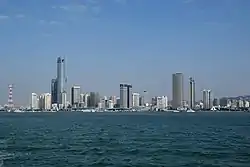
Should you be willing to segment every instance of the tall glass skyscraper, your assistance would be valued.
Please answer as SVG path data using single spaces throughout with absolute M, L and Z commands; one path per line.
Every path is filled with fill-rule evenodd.
M 193 78 L 191 76 L 189 79 L 189 108 L 193 109 L 195 106 L 195 82 Z
M 64 95 L 66 91 L 65 87 L 66 81 L 65 64 L 65 59 L 64 59 L 60 57 L 58 57 L 57 62 L 57 81 L 56 79 L 57 83 L 57 104 L 60 105 L 60 104 L 64 106 L 65 105 L 67 105 L 62 103 L 65 103 L 65 98 L 63 98 L 63 94 Z
M 184 87 L 183 82 L 184 78 L 182 73 L 176 73 L 172 75 L 172 99 L 173 97 L 172 102 L 172 107 L 173 109 L 177 109 L 179 107 L 183 107 L 184 93 Z
M 132 85 L 128 84 L 120 84 L 120 107 L 123 108 L 131 108 L 132 106 Z
M 72 107 L 79 107 L 80 105 L 80 100 L 81 90 L 80 86 L 73 86 L 71 89 L 71 103 Z
M 57 104 L 57 79 L 52 79 L 51 84 L 51 104 Z

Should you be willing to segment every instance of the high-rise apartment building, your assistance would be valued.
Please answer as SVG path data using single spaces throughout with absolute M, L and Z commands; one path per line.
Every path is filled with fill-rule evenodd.
M 98 107 L 98 103 L 100 102 L 100 97 L 98 92 L 90 92 L 89 99 L 88 104 L 89 102 L 88 106 L 92 108 Z
M 42 110 L 50 110 L 51 108 L 51 99 L 52 97 L 50 93 L 44 93 L 40 95 L 39 100 L 39 108 Z
M 80 107 L 81 99 L 80 100 L 81 90 L 80 86 L 73 86 L 71 89 L 71 103 L 72 107 Z
M 65 59 L 64 59 L 60 57 L 58 57 L 57 62 L 57 80 L 56 78 L 57 84 L 57 104 L 61 106 L 65 106 L 67 104 L 63 102 L 67 101 L 63 98 L 65 98 L 66 88 L 65 90 L 66 78 L 65 63 Z
M 130 84 L 120 84 L 120 107 L 123 108 L 131 108 L 132 106 L 132 85 Z
M 132 93 L 132 106 L 135 107 L 139 107 L 140 105 L 140 94 L 138 93 Z
M 144 96 L 140 96 L 139 103 L 140 106 L 144 106 Z
M 156 97 L 156 105 L 158 109 L 167 109 L 168 105 L 168 100 L 167 96 L 162 96 L 160 97 Z
M 204 90 L 202 91 L 203 93 L 203 109 L 207 109 L 208 110 L 212 108 L 212 103 L 211 94 L 211 90 Z
M 184 93 L 184 89 L 183 85 L 184 77 L 182 73 L 176 73 L 172 75 L 172 99 L 173 97 L 172 102 L 172 107 L 173 109 L 177 109 L 179 107 L 183 107 Z
M 39 109 L 39 98 L 37 94 L 36 93 L 32 93 L 31 98 L 31 109 L 32 109 L 36 110 Z
M 51 104 L 57 104 L 57 79 L 52 79 L 51 82 Z
M 195 106 L 195 82 L 193 78 L 191 76 L 189 79 L 189 108 L 193 109 Z

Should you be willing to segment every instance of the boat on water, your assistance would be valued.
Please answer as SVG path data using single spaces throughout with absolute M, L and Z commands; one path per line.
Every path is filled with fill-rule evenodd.
M 175 113 L 179 113 L 181 111 L 175 110 L 171 111 Z
M 192 113 L 195 112 L 194 110 L 190 109 L 189 108 L 186 112 Z
M 214 106 L 209 110 L 213 111 L 217 111 L 217 110 Z
M 176 109 L 180 112 L 186 112 L 187 110 L 188 109 L 183 107 L 179 107 Z

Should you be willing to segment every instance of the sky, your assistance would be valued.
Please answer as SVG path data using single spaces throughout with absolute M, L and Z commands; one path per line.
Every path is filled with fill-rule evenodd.
M 65 56 L 68 81 L 67 86 L 69 90 L 72 85 L 81 85 L 83 92 L 95 91 L 103 95 L 119 95 L 119 84 L 124 82 L 133 84 L 133 92 L 148 91 L 148 96 L 158 96 L 167 95 L 171 100 L 172 96 L 172 73 L 181 72 L 185 75 L 185 97 L 188 98 L 188 77 L 193 76 L 196 82 L 196 96 L 201 98 L 201 89 L 211 89 L 215 97 L 244 95 L 250 93 L 250 70 L 249 66 L 250 58 L 250 1 L 246 0 L 21 0 L 0 0 L 0 105 L 8 102 L 8 84 L 14 84 L 13 97 L 14 103 L 20 105 L 28 105 L 32 92 L 41 93 L 50 92 L 51 79 L 56 77 L 56 60 L 58 56 Z

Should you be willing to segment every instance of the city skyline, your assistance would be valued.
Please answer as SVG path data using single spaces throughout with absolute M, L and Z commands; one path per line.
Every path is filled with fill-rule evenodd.
M 25 6 L 18 1 L 0 1 L 0 25 L 1 65 L 0 104 L 8 103 L 8 84 L 14 84 L 13 93 L 14 104 L 21 105 L 28 105 L 31 93 L 35 92 L 39 94 L 50 91 L 51 79 L 56 77 L 55 59 L 59 56 L 66 57 L 68 82 L 67 92 L 70 92 L 70 87 L 76 84 L 81 86 L 83 92 L 98 92 L 102 95 L 119 95 L 119 89 L 117 85 L 121 83 L 129 83 L 133 85 L 133 91 L 141 93 L 146 89 L 149 97 L 165 95 L 172 100 L 172 74 L 181 71 L 184 75 L 184 99 L 188 100 L 188 77 L 194 77 L 196 85 L 196 99 L 202 99 L 202 89 L 211 89 L 216 97 L 245 95 L 250 93 L 247 64 L 250 60 L 250 51 L 248 46 L 250 42 L 250 23 L 248 6 L 250 2 L 241 0 L 237 1 L 199 1 L 195 0 L 191 1 L 164 1 L 159 3 L 148 0 L 142 1 L 137 0 L 133 1 L 129 0 L 120 3 L 116 0 L 98 1 L 87 0 L 80 3 L 69 1 L 45 1 L 39 0 L 35 2 L 27 0 Z

